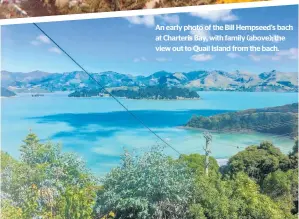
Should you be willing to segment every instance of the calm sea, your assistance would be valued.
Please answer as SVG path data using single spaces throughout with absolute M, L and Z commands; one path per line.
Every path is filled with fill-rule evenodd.
M 57 93 L 53 94 L 47 94 L 43 97 L 34 98 L 29 95 L 23 94 L 13 98 L 2 98 L 2 150 L 6 151 L 16 158 L 19 156 L 19 148 L 30 129 L 43 141 L 50 140 L 54 142 L 62 143 L 64 151 L 75 152 L 85 160 L 88 166 L 95 174 L 102 175 L 120 163 L 120 156 L 123 152 L 123 148 L 130 150 L 135 149 L 142 151 L 153 145 L 162 143 L 156 137 L 138 123 L 111 98 L 69 98 L 66 93 Z M 177 127 L 186 123 L 193 115 L 201 115 L 208 116 L 229 111 L 276 106 L 298 102 L 298 93 L 256 93 L 234 92 L 199 92 L 202 100 L 161 101 L 147 100 L 135 100 L 119 99 L 150 127 L 176 149 L 182 153 L 203 153 L 204 139 L 200 131 L 186 130 Z M 246 146 L 258 143 L 263 140 L 272 140 L 285 154 L 292 149 L 293 141 L 285 137 L 277 135 L 225 133 L 227 134 L 213 134 L 212 149 L 212 156 L 219 159 L 231 157 Z M 167 148 L 165 152 L 172 156 L 177 156 L 175 152 Z

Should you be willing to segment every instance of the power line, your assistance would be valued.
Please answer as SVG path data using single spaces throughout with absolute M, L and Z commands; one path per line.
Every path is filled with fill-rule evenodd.
M 55 40 L 50 37 L 40 26 L 35 23 L 32 24 L 39 30 L 47 37 L 68 57 L 81 69 L 88 75 L 90 79 L 94 81 L 96 84 L 100 86 L 102 90 L 103 90 L 107 93 L 119 104 L 137 121 L 145 127 L 150 132 L 160 140 L 166 145 L 172 149 L 177 153 L 180 155 L 182 154 L 163 139 L 157 134 L 148 126 L 140 119 L 134 114 L 122 103 L 110 92 L 106 89 L 104 85 L 103 85 L 98 81 L 89 73 L 85 69 L 85 68 L 78 63 L 74 58 L 59 45 L 57 44 Z
M 107 93 L 119 104 L 137 121 L 141 124 L 150 132 L 166 145 L 175 151 L 176 153 L 181 154 L 181 153 L 164 140 L 140 119 L 133 113 L 122 103 L 110 92 L 106 89 L 104 85 L 103 85 L 98 81 L 89 73 L 85 70 L 86 69 L 82 66 L 67 52 L 52 38 L 38 25 L 35 23 L 32 24 L 38 29 L 54 43 L 62 52 L 66 55 L 81 69 L 88 75 L 90 79 L 94 81 L 98 85 Z M 274 124 L 270 125 L 259 125 L 255 127 L 258 127 L 254 129 L 259 130 L 260 130 L 264 127 L 265 128 L 271 129 L 272 128 L 279 127 L 279 125 L 273 126 Z M 16 9 L 22 13 L 22 15 L 29 17 L 26 12 L 25 12 L 20 8 L 16 7 Z M 287 122 L 279 122 L 275 124 L 278 124 L 285 125 L 290 123 L 293 121 L 289 121 Z M 240 130 L 236 129 L 223 129 L 232 132 L 234 132 L 234 130 L 238 130 L 235 132 L 240 132 Z M 254 128 L 255 126 L 250 125 L 246 127 Z M 247 130 L 251 131 L 253 130 L 246 128 L 248 129 L 241 129 L 243 130 Z M 280 137 L 284 136 L 282 135 L 277 135 Z M 272 136 L 270 137 L 272 137 L 276 137 Z M 288 134 L 283 134 L 286 135 Z

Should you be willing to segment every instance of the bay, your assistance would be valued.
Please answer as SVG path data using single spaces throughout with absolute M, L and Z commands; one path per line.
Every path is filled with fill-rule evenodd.
M 2 121 L 1 128 L 2 140 L 1 145 L 3 150 L 17 158 L 19 154 L 19 147 L 30 130 L 37 135 L 43 141 L 49 140 L 63 144 L 63 150 L 76 153 L 86 161 L 89 168 L 97 175 L 102 175 L 106 173 L 113 167 L 119 164 L 120 158 L 124 148 L 131 150 L 135 149 L 146 150 L 151 146 L 157 144 L 162 144 L 156 137 L 137 122 L 117 103 L 111 98 L 69 98 L 66 93 L 57 93 L 53 94 L 47 94 L 43 97 L 34 98 L 27 94 L 22 94 L 16 97 L 1 99 Z M 177 127 L 185 124 L 193 115 L 200 115 L 209 116 L 225 112 L 253 108 L 271 107 L 298 102 L 298 93 L 222 92 L 199 92 L 200 100 L 161 101 L 151 100 L 136 100 L 120 99 L 133 113 L 177 150 L 181 153 L 203 153 L 204 139 L 200 131 L 182 129 Z M 293 141 L 283 136 L 255 133 L 213 133 L 212 150 L 212 156 L 218 159 L 226 159 L 252 144 L 257 144 L 264 140 L 270 140 L 285 153 L 289 152 L 293 145 Z M 174 157 L 178 155 L 172 150 L 166 147 L 165 152 Z

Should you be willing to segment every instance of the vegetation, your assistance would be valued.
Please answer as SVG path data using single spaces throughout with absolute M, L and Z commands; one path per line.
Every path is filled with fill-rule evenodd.
M 168 218 L 186 218 L 188 211 L 188 204 L 192 198 L 193 181 L 192 176 L 185 163 L 178 162 L 174 162 L 163 154 L 159 147 L 153 147 L 150 151 L 141 156 L 134 156 L 126 152 L 121 166 L 111 171 L 104 179 L 103 184 L 104 190 L 98 194 L 96 209 L 97 214 L 101 217 L 111 211 L 116 212 L 117 218 L 130 218 L 134 219 L 153 218 L 159 219 Z
M 271 197 L 279 206 L 283 211 L 287 212 L 298 213 L 298 165 L 294 165 L 294 157 L 298 157 L 298 140 L 296 140 L 292 151 L 288 156 L 281 153 L 279 149 L 275 147 L 269 142 L 263 142 L 258 146 L 250 146 L 244 151 L 240 152 L 231 158 L 230 159 L 226 168 L 225 174 L 231 177 L 239 173 L 245 173 L 256 182 L 261 187 L 261 191 Z
M 125 97 L 131 99 L 192 99 L 199 98 L 199 96 L 196 91 L 190 91 L 189 89 L 176 87 L 156 86 L 149 86 L 147 87 L 142 87 L 138 89 L 113 89 L 109 92 L 113 95 L 117 97 Z M 69 94 L 69 97 L 83 97 L 102 96 L 107 95 L 107 93 L 102 91 L 103 90 L 95 89 L 82 89 Z
M 15 93 L 5 88 L 1 87 L 1 96 L 6 97 L 11 97 L 17 95 Z
M 257 146 L 253 146 L 247 147 L 244 151 L 240 152 L 234 156 L 229 160 L 228 172 L 232 173 L 241 172 L 245 172 L 248 176 L 252 178 L 258 182 L 262 182 L 268 174 L 272 173 L 279 170 L 285 171 L 291 168 L 291 163 L 290 158 L 282 153 L 279 149 L 274 147 L 270 142 L 264 142 Z
M 96 188 L 95 180 L 85 167 L 83 162 L 72 154 L 62 153 L 60 146 L 50 143 L 41 144 L 36 135 L 32 133 L 28 135 L 20 149 L 21 155 L 19 162 L 6 153 L 1 152 L 1 178 L 2 182 L 1 187 L 1 202 L 2 213 L 1 218 L 23 219 L 34 218 L 53 218 L 57 219 L 64 218 L 92 218 L 92 207 L 94 203 Z
M 197 154 L 182 155 L 177 159 L 173 159 L 164 155 L 162 147 L 158 146 L 153 147 L 147 152 L 140 154 L 125 152 L 122 158 L 122 163 L 99 181 L 86 169 L 84 163 L 72 154 L 62 152 L 60 146 L 50 142 L 41 143 L 35 134 L 29 133 L 20 149 L 21 154 L 20 159 L 16 160 L 6 153 L 1 151 L 1 218 L 24 219 L 30 218 L 55 219 L 85 218 L 96 219 L 130 218 L 139 219 L 175 219 L 179 218 L 194 219 L 246 219 L 250 218 L 277 219 L 293 219 L 298 217 L 298 168 L 295 164 L 295 157 L 298 157 L 298 140 L 294 145 L 293 151 L 288 155 L 283 154 L 269 142 L 263 142 L 258 146 L 253 145 L 231 157 L 226 167 L 220 172 L 219 167 L 215 159 L 210 156 L 209 175 L 204 174 L 205 168 L 205 156 Z
M 293 137 L 297 137 L 298 123 L 298 103 L 295 103 L 282 106 L 259 109 L 251 109 L 242 111 L 232 112 L 217 115 L 208 117 L 200 116 L 193 116 L 186 125 L 188 127 L 205 129 L 219 131 L 253 131 L 283 135 Z

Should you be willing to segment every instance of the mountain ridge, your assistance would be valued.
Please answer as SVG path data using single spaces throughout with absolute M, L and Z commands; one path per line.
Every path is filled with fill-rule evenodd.
M 113 71 L 107 71 L 96 73 L 90 73 L 96 80 L 108 87 L 130 86 L 153 86 L 160 85 L 184 87 L 195 90 L 218 90 L 241 91 L 266 91 L 289 92 L 298 92 L 298 74 L 294 72 L 282 72 L 274 70 L 257 74 L 237 70 L 229 72 L 218 70 L 209 71 L 203 70 L 187 72 L 177 72 L 159 71 L 147 76 L 139 75 L 135 76 L 128 74 L 124 74 Z M 96 85 L 84 71 L 77 71 L 58 73 L 50 73 L 37 70 L 27 73 L 17 72 L 1 71 L 2 82 L 2 86 L 11 90 L 39 88 L 50 91 L 71 91 L 86 87 L 96 87 Z

